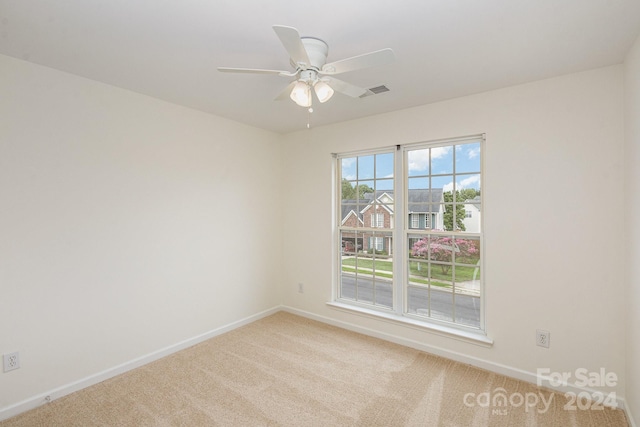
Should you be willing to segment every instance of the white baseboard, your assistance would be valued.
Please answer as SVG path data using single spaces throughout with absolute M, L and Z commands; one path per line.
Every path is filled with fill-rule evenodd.
M 570 384 L 558 386 L 554 386 L 548 383 L 545 378 L 539 377 L 536 373 L 478 358 L 439 347 L 381 332 L 354 324 L 319 315 L 283 305 L 282 310 L 294 314 L 362 334 L 398 344 L 474 366 L 496 373 L 537 385 L 540 380 L 544 387 L 562 393 L 573 393 L 577 396 L 585 392 L 594 397 L 602 396 L 602 392 Z M 636 427 L 626 407 L 624 398 L 616 395 L 615 400 L 617 407 L 624 410 L 632 426 Z
M 280 305 L 202 334 L 161 349 L 82 379 L 45 392 L 4 408 L 0 408 L 0 421 L 10 418 L 19 414 L 47 403 L 69 394 L 101 382 L 164 357 L 202 342 L 275 313 L 282 310 Z
M 631 413 L 627 407 L 625 407 L 625 411 L 627 418 L 627 419 L 629 422 L 629 426 L 632 427 L 637 427 L 637 425 L 635 422 Z

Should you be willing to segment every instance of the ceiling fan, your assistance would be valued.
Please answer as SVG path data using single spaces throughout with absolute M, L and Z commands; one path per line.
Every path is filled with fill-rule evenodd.
M 300 106 L 310 108 L 312 104 L 312 97 L 311 88 L 313 88 L 317 98 L 322 103 L 328 101 L 336 91 L 357 99 L 368 91 L 368 90 L 332 77 L 334 75 L 388 63 L 394 61 L 394 52 L 388 48 L 329 63 L 326 63 L 328 48 L 327 43 L 320 39 L 313 37 L 301 37 L 297 29 L 293 27 L 274 25 L 273 28 L 290 57 L 291 65 L 296 69 L 292 71 L 286 71 L 262 69 L 218 67 L 219 72 L 271 74 L 287 77 L 295 77 L 295 80 L 290 83 L 275 100 L 279 100 L 289 97 Z

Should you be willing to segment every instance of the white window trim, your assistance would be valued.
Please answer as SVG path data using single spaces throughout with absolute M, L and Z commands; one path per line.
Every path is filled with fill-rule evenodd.
M 403 220 L 398 225 L 404 224 L 403 231 L 391 224 L 393 247 L 390 252 L 394 254 L 393 265 L 394 287 L 394 298 L 392 310 L 370 306 L 366 304 L 338 299 L 340 282 L 339 276 L 341 272 L 341 259 L 339 254 L 334 264 L 332 295 L 332 301 L 327 303 L 330 307 L 427 331 L 489 347 L 493 345 L 493 341 L 487 335 L 485 320 L 485 306 L 486 298 L 484 290 L 485 286 L 483 276 L 480 300 L 480 323 L 479 328 L 470 327 L 460 324 L 439 321 L 434 318 L 425 318 L 404 313 L 404 308 L 406 268 L 406 259 L 403 246 L 406 234 L 415 231 L 411 226 L 411 222 L 405 218 L 404 207 L 405 192 L 408 187 L 408 175 L 399 172 L 406 170 L 405 159 L 407 151 L 421 147 L 435 147 L 461 144 L 467 141 L 479 141 L 481 145 L 481 152 L 485 153 L 485 134 L 464 137 L 395 146 L 394 189 L 394 214 Z M 334 154 L 335 159 L 363 156 L 381 153 L 388 153 L 391 148 L 383 148 L 378 150 L 362 151 Z M 482 248 L 481 271 L 484 277 L 484 260 L 486 256 L 484 249 L 484 230 L 480 236 L 480 242 Z M 338 188 L 336 183 L 341 183 L 340 166 L 335 169 L 335 183 L 334 188 Z M 337 212 L 341 202 L 338 191 L 336 195 L 333 212 Z M 480 172 L 484 174 L 484 153 L 481 157 Z M 340 235 L 340 227 L 334 227 L 336 236 Z M 481 192 L 483 193 L 484 180 L 481 180 Z M 483 223 L 485 215 L 481 215 L 479 220 Z M 431 223 L 430 219 L 427 214 L 426 222 Z M 339 161 L 333 164 L 340 165 Z
M 384 322 L 408 327 L 422 331 L 426 331 L 450 338 L 486 347 L 491 347 L 494 341 L 485 334 L 480 331 L 461 329 L 456 328 L 452 326 L 433 322 L 426 322 L 423 320 L 418 320 L 408 317 L 401 317 L 390 311 L 381 311 L 368 308 L 367 307 L 348 304 L 338 301 L 327 302 L 327 306 L 334 309 L 359 315 L 372 319 L 384 321 Z
M 415 213 L 412 213 L 410 214 L 411 218 L 411 228 L 414 229 L 419 229 L 420 227 L 420 219 L 419 214 Z
M 371 214 L 371 227 L 374 228 L 384 228 L 384 214 L 382 213 L 375 213 L 375 212 Z
M 371 237 L 372 241 L 372 249 L 373 249 L 377 251 L 384 251 L 385 245 L 385 238 L 382 236 L 373 236 Z

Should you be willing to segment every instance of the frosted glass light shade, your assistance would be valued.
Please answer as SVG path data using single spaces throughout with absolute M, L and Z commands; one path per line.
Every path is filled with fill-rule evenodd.
M 316 95 L 321 103 L 328 101 L 334 94 L 334 90 L 326 83 L 322 81 L 318 81 L 315 85 L 314 88 Z
M 310 107 L 312 99 L 309 85 L 302 81 L 298 81 L 291 92 L 290 97 L 295 103 L 302 107 Z

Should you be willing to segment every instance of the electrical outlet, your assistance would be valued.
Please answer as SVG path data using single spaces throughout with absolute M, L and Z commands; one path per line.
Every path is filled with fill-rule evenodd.
M 550 344 L 550 333 L 549 331 L 541 330 L 537 329 L 539 330 L 536 330 L 536 343 L 537 345 L 542 347 L 549 348 Z
M 4 372 L 7 372 L 20 368 L 20 365 L 19 352 L 14 352 L 12 353 L 4 354 L 3 357 L 3 362 Z
M 298 283 L 298 292 L 300 293 L 304 293 L 304 287 L 303 283 Z

